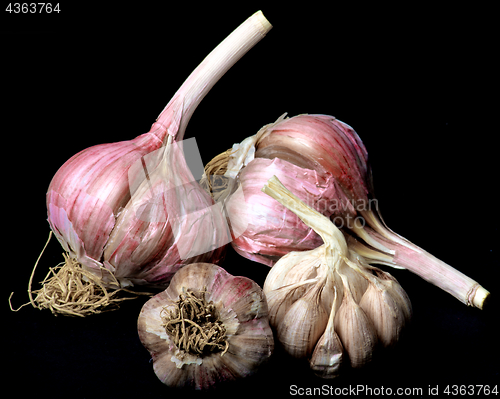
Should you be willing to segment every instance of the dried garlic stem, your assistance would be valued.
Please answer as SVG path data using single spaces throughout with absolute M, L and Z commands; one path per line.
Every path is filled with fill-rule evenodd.
M 179 141 L 183 139 L 185 128 L 196 108 L 205 96 L 222 76 L 244 55 L 262 39 L 272 27 L 261 11 L 257 11 L 237 28 L 210 53 L 186 80 L 161 113 L 151 130 L 159 129 L 163 130 L 168 129 L 172 114 L 176 112 L 182 112 L 182 121 L 175 140 Z
M 427 281 L 449 293 L 467 305 L 476 307 L 482 309 L 489 292 L 474 280 L 429 253 L 401 236 L 393 232 L 371 211 L 363 213 L 365 219 L 371 227 L 365 227 L 364 230 L 370 239 L 389 249 L 394 254 L 392 262 L 387 262 L 386 258 L 387 254 L 381 254 L 382 261 L 381 263 L 397 267 L 402 267 L 409 270 L 418 275 Z M 376 262 L 376 256 L 373 251 L 372 258 Z

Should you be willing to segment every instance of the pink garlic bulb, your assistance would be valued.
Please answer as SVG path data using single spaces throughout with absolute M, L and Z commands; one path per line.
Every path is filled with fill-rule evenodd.
M 256 134 L 233 146 L 224 163 L 216 156 L 217 167 L 231 183 L 221 192 L 215 190 L 217 197 L 223 197 L 231 193 L 237 183 L 244 194 L 227 202 L 233 224 L 247 227 L 243 233 L 233 237 L 232 244 L 236 251 L 245 257 L 271 266 L 284 255 L 292 251 L 312 250 L 322 244 L 321 238 L 288 209 L 266 197 L 260 190 L 274 174 L 306 204 L 328 217 L 347 234 L 350 246 L 370 262 L 408 269 L 454 296 L 465 304 L 481 308 L 489 292 L 476 282 L 389 229 L 382 220 L 374 194 L 367 152 L 358 135 L 351 127 L 331 116 L 305 114 L 286 119 L 282 116 L 274 123 L 265 126 Z M 207 173 L 214 168 L 209 164 L 206 169 Z
M 133 284 L 166 284 L 180 267 L 194 261 L 208 261 L 217 263 L 223 258 L 225 244 L 230 241 L 224 228 L 225 222 L 210 196 L 197 184 L 184 158 L 182 141 L 187 124 L 197 106 L 212 87 L 232 65 L 265 36 L 271 26 L 260 11 L 243 23 L 215 49 L 210 53 L 188 78 L 167 105 L 149 131 L 130 141 L 98 145 L 88 148 L 73 156 L 57 171 L 50 184 L 47 194 L 48 221 L 53 232 L 71 259 L 96 275 L 105 284 L 124 287 Z M 202 233 L 206 242 L 200 247 L 192 247 Z
M 263 127 L 256 135 L 233 147 L 233 152 L 228 162 L 226 177 L 235 178 L 242 188 L 245 201 L 228 201 L 228 212 L 244 220 L 248 226 L 243 235 L 233 238 L 232 244 L 236 251 L 245 257 L 271 266 L 282 256 L 289 252 L 314 249 L 322 244 L 321 238 L 292 212 L 262 193 L 261 188 L 271 176 L 276 176 L 303 201 L 326 216 L 333 216 L 341 220 L 355 219 L 356 215 L 356 201 L 361 200 L 368 204 L 368 173 L 366 149 L 354 130 L 346 124 L 332 117 L 324 115 L 301 115 L 288 119 L 279 118 L 277 122 Z

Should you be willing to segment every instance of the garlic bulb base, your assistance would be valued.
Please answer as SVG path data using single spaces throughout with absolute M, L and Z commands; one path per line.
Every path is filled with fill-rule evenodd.
M 184 358 L 187 357 L 190 363 L 195 362 L 199 365 L 197 356 L 209 353 L 221 352 L 221 356 L 227 352 L 228 346 L 225 327 L 220 320 L 217 310 L 213 302 L 207 302 L 205 297 L 206 289 L 200 292 L 194 292 L 190 290 L 180 294 L 179 299 L 172 305 L 163 309 L 163 318 L 165 330 L 170 336 L 174 344 L 178 349 L 174 357 L 181 361 L 179 368 L 184 364 Z M 191 356 L 195 356 L 195 360 L 191 361 Z
M 151 354 L 154 372 L 163 383 L 171 387 L 188 387 L 196 389 L 205 389 L 213 387 L 220 382 L 245 377 L 254 373 L 260 365 L 268 360 L 274 349 L 273 335 L 269 325 L 267 304 L 261 288 L 249 278 L 232 276 L 219 266 L 206 263 L 194 263 L 180 269 L 173 277 L 169 286 L 166 290 L 154 296 L 144 304 L 138 319 L 138 332 L 141 342 Z

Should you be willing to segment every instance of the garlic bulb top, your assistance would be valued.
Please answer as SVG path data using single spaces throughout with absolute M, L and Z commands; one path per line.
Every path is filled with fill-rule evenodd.
M 262 289 L 251 280 L 245 277 L 235 277 L 216 265 L 204 263 L 195 263 L 181 269 L 174 275 L 168 288 L 150 299 L 143 307 L 138 319 L 138 331 L 141 342 L 151 352 L 154 370 L 159 379 L 168 386 L 177 387 L 187 386 L 198 389 L 209 388 L 221 381 L 247 376 L 255 372 L 259 366 L 271 356 L 274 346 L 272 331 L 269 325 L 267 304 Z
M 353 367 L 360 367 L 370 361 L 376 345 L 391 346 L 398 340 L 402 330 L 411 317 L 411 304 L 406 294 L 394 278 L 387 273 L 368 264 L 361 255 L 349 248 L 343 234 L 329 219 L 307 206 L 280 183 L 275 176 L 261 190 L 266 193 L 296 214 L 306 224 L 322 237 L 324 244 L 315 249 L 301 252 L 292 252 L 282 257 L 269 272 L 263 288 L 268 301 L 271 325 L 276 329 L 278 339 L 288 353 L 297 358 L 308 358 L 314 372 L 325 378 L 336 377 L 347 354 L 348 363 Z

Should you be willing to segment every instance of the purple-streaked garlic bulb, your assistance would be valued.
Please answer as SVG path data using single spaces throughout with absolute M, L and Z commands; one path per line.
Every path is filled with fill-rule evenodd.
M 106 288 L 121 288 L 136 284 L 165 285 L 179 268 L 192 262 L 203 261 L 218 263 L 223 257 L 225 244 L 229 242 L 224 217 L 212 199 L 195 181 L 183 156 L 182 143 L 187 123 L 198 105 L 212 87 L 232 65 L 266 35 L 271 26 L 261 12 L 257 12 L 242 24 L 215 49 L 211 52 L 187 79 L 162 112 L 149 132 L 129 141 L 97 145 L 86 149 L 73 156 L 57 171 L 50 184 L 47 194 L 48 221 L 53 232 L 67 253 L 63 286 L 67 286 L 68 293 L 60 291 L 62 277 L 47 281 L 37 297 L 38 307 L 49 307 L 52 311 L 64 312 L 72 307 L 79 315 L 97 311 L 89 298 L 96 290 L 108 297 Z M 75 285 L 69 282 L 73 277 L 84 281 Z

